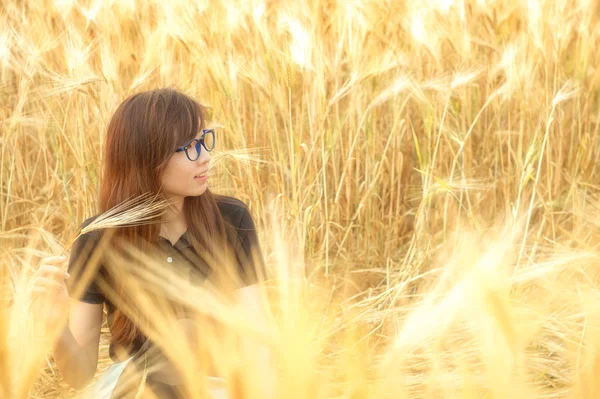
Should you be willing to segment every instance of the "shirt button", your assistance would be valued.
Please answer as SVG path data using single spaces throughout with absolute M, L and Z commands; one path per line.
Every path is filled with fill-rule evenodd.
M 168 257 L 167 260 L 168 263 L 172 263 L 173 260 L 172 257 Z

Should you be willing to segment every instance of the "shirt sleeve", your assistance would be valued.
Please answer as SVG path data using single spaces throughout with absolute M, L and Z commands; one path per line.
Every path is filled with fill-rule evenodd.
M 260 246 L 254 222 L 249 211 L 245 208 L 237 228 L 239 240 L 239 249 L 237 253 L 239 269 L 239 274 L 244 285 L 250 285 L 258 283 L 265 278 L 265 269 L 264 258 Z
M 104 303 L 105 297 L 101 291 L 97 283 L 103 266 L 92 258 L 99 239 L 96 231 L 79 236 L 73 244 L 68 266 L 68 271 L 71 277 L 67 281 L 67 288 L 70 296 L 83 302 L 94 304 L 99 304 Z M 87 285 L 81 297 L 77 298 L 74 293 L 85 273 L 91 267 L 96 268 L 90 281 Z

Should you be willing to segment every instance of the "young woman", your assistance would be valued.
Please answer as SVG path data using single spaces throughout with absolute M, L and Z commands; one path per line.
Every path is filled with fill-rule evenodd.
M 126 99 L 118 108 L 109 123 L 106 136 L 103 177 L 100 186 L 99 209 L 102 213 L 134 197 L 147 193 L 157 194 L 170 200 L 172 204 L 156 223 L 112 229 L 109 247 L 124 242 L 153 250 L 166 267 L 186 267 L 203 279 L 211 279 L 220 273 L 210 261 L 228 249 L 234 256 L 237 276 L 241 297 L 250 306 L 255 306 L 257 295 L 256 284 L 264 271 L 254 224 L 247 208 L 240 200 L 212 194 L 208 188 L 210 152 L 215 144 L 215 131 L 205 127 L 206 111 L 200 104 L 185 94 L 172 89 L 158 89 L 136 94 Z M 94 376 L 98 360 L 100 331 L 104 305 L 111 334 L 110 356 L 120 367 L 111 369 L 109 379 L 115 380 L 129 361 L 149 352 L 152 344 L 141 331 L 119 308 L 119 304 L 110 302 L 102 288 L 101 278 L 117 291 L 123 293 L 118 274 L 110 273 L 103 255 L 95 252 L 105 234 L 103 230 L 96 230 L 79 237 L 73 245 L 67 273 L 60 267 L 67 259 L 59 257 L 44 258 L 33 280 L 34 293 L 49 296 L 58 311 L 69 311 L 69 321 L 53 351 L 55 361 L 65 380 L 76 389 L 84 388 Z M 178 397 L 173 382 L 149 376 L 148 383 L 158 397 Z M 75 284 L 92 263 L 99 265 L 96 274 L 80 298 L 71 298 Z M 82 227 L 94 221 L 93 217 L 84 222 Z

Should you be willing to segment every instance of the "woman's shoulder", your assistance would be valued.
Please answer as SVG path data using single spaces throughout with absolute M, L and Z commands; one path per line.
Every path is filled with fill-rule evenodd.
M 242 201 L 234 197 L 222 195 L 215 195 L 215 199 L 219 209 L 223 217 L 229 220 L 229 222 L 237 226 L 239 226 L 243 219 L 250 217 L 249 209 L 247 205 Z
M 90 231 L 85 231 L 86 227 L 90 225 L 97 219 L 99 215 L 95 215 L 84 220 L 79 226 L 77 231 L 78 235 L 76 240 L 73 246 L 81 248 L 84 246 L 93 247 L 99 244 L 104 235 L 103 229 L 94 229 Z
M 84 275 L 86 270 L 90 267 L 97 268 L 94 275 L 97 276 L 104 273 L 103 260 L 101 256 L 97 257 L 93 256 L 101 247 L 100 245 L 103 235 L 101 230 L 93 230 L 82 234 L 82 230 L 93 222 L 99 216 L 97 215 L 86 219 L 79 225 L 77 238 L 73 243 L 71 247 L 71 253 L 68 265 L 68 271 L 71 275 L 67 285 L 70 295 L 72 295 L 75 288 Z M 93 304 L 99 304 L 103 303 L 105 299 L 103 294 L 96 282 L 96 277 L 92 277 L 85 289 L 81 297 L 76 298 L 82 301 Z
M 99 215 L 95 215 L 86 219 L 80 224 L 79 228 L 82 229 L 86 227 L 92 223 Z
M 81 232 L 93 222 L 97 219 L 99 215 L 95 215 L 86 219 L 79 225 L 78 232 Z M 97 238 L 101 235 L 102 231 L 101 229 L 95 229 L 93 230 L 80 235 L 81 236 L 85 236 L 88 238 Z

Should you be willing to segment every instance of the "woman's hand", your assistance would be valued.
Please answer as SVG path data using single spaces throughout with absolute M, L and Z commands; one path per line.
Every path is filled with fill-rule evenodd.
M 31 305 L 31 309 L 34 315 L 35 321 L 41 323 L 45 326 L 55 326 L 59 323 L 69 309 L 69 304 L 70 300 L 65 282 L 70 276 L 62 267 L 66 262 L 66 257 L 60 256 L 43 258 L 38 269 L 34 275 L 30 285 Z

